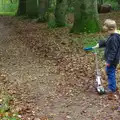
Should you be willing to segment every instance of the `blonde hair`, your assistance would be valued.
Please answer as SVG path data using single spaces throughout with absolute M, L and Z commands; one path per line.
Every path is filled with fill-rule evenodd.
M 117 28 L 116 22 L 114 20 L 110 19 L 106 19 L 104 23 L 103 30 L 107 31 L 114 30 Z

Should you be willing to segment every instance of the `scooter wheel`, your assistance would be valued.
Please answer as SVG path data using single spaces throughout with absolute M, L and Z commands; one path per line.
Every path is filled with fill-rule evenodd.
M 104 87 L 100 86 L 97 87 L 97 92 L 101 95 L 105 94 L 105 92 Z

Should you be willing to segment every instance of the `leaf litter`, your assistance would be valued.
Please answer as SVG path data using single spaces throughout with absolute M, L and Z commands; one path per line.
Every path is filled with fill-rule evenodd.
M 119 106 L 119 100 L 109 100 L 106 95 L 100 96 L 94 91 L 93 84 L 95 77 L 95 70 L 94 57 L 92 53 L 87 53 L 83 51 L 83 44 L 82 40 L 88 37 L 92 38 L 101 36 L 102 33 L 86 35 L 76 35 L 69 33 L 69 27 L 62 28 L 48 29 L 46 23 L 41 23 L 37 24 L 28 20 L 19 20 L 13 17 L 0 17 L 0 24 L 2 32 L 0 35 L 1 41 L 0 47 L 1 65 L 1 72 L 8 74 L 5 80 L 4 75 L 0 77 L 1 78 L 0 82 L 3 87 L 2 91 L 7 91 L 15 99 L 12 105 L 15 110 L 20 116 L 22 120 L 70 120 L 68 119 L 77 120 L 103 120 L 101 119 L 119 120 L 119 113 L 115 112 L 117 106 Z M 118 13 L 111 13 L 104 15 L 100 15 L 101 22 L 110 16 L 117 21 L 119 26 Z M 106 78 L 104 73 L 104 69 L 102 66 L 102 71 L 103 81 L 106 85 Z M 76 39 L 80 40 L 75 42 Z

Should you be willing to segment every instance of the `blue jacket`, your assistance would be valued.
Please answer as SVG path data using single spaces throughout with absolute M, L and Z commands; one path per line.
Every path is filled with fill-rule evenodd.
M 115 65 L 119 63 L 120 57 L 120 34 L 116 33 L 114 33 L 110 35 L 106 41 L 102 40 L 99 41 L 99 47 L 102 48 L 100 47 L 105 47 L 105 50 L 104 55 L 105 59 L 108 64 L 115 64 Z

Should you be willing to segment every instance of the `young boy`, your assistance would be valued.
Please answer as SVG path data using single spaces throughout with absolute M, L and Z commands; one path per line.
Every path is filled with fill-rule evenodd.
M 119 62 L 120 58 L 120 35 L 117 30 L 117 26 L 115 21 L 110 19 L 106 19 L 108 20 L 105 20 L 104 24 L 103 29 L 105 32 L 108 32 L 109 36 L 107 40 L 106 41 L 102 40 L 100 40 L 98 44 L 94 47 L 92 48 L 98 48 L 96 47 L 102 48 L 100 47 L 105 47 L 104 58 L 105 56 L 106 66 L 106 71 L 108 79 L 108 86 L 105 90 L 106 93 L 112 93 L 116 92 L 117 89 L 116 84 L 116 68 Z

